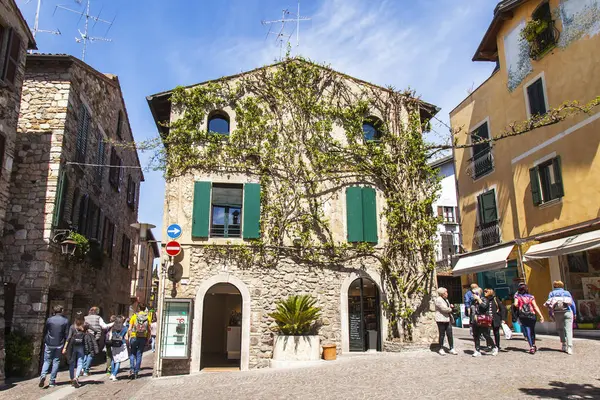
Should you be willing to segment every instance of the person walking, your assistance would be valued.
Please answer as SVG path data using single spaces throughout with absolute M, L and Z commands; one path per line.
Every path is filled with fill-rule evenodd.
M 107 344 L 105 349 L 106 353 L 106 372 L 109 377 L 111 375 L 112 365 L 112 347 Z M 112 324 L 116 321 L 117 317 L 116 315 L 111 315 L 110 319 L 110 323 Z M 110 329 L 109 329 L 106 334 L 105 343 L 107 343 L 108 338 L 109 332 L 110 334 Z
M 529 354 L 535 354 L 537 350 L 535 329 L 536 321 L 536 314 L 538 314 L 540 318 L 540 322 L 543 323 L 544 319 L 533 295 L 529 294 L 528 286 L 524 283 L 520 283 L 518 287 L 517 293 L 514 298 L 513 311 L 517 314 L 519 322 L 523 329 L 524 334 L 530 347 Z
M 128 353 L 126 341 L 125 339 L 127 335 L 128 329 L 124 324 L 124 318 L 120 316 L 115 319 L 114 325 L 110 329 L 107 335 L 107 349 L 111 348 L 112 360 L 110 379 L 116 381 L 121 362 L 122 362 L 128 359 Z
M 495 346 L 499 352 L 501 348 L 500 343 L 500 331 L 507 318 L 507 309 L 503 302 L 495 295 L 495 291 L 489 287 L 484 290 L 484 295 L 488 302 L 491 308 L 492 316 L 492 330 L 493 330 Z
M 155 351 L 155 346 L 157 331 L 157 325 L 156 316 L 153 316 L 153 320 L 150 326 L 151 338 L 151 349 L 154 354 Z
M 79 388 L 80 384 L 78 378 L 81 374 L 83 370 L 83 366 L 85 355 L 85 342 L 86 330 L 84 326 L 84 318 L 77 318 L 71 330 L 70 336 L 67 341 L 62 353 L 66 354 L 69 365 L 69 369 L 72 387 Z
M 454 355 L 458 354 L 454 348 L 453 343 L 452 324 L 454 320 L 452 315 L 453 307 L 448 301 L 448 292 L 446 288 L 441 287 L 437 289 L 438 296 L 435 300 L 435 320 L 438 328 L 439 336 L 439 348 L 438 352 L 440 355 L 444 355 L 448 354 L 444 350 L 443 346 L 445 337 L 448 337 L 449 353 Z
M 59 367 L 61 353 L 69 333 L 69 321 L 63 314 L 63 308 L 61 305 L 53 306 L 53 316 L 46 321 L 45 327 L 46 333 L 44 339 L 44 352 L 43 365 L 39 381 L 39 387 L 43 388 L 45 384 L 45 379 L 51 367 L 49 387 L 54 387 L 56 383 L 56 379 Z
M 89 325 L 89 329 L 93 334 L 95 338 L 99 351 L 104 347 L 101 341 L 103 331 L 108 329 L 113 325 L 109 324 L 106 324 L 103 319 L 99 314 L 99 307 L 94 306 L 89 309 L 88 314 L 85 318 L 85 323 Z M 90 370 L 94 355 L 86 355 L 84 362 L 83 375 L 88 377 Z
M 495 346 L 490 336 L 490 329 L 492 325 L 493 318 L 491 306 L 489 300 L 485 297 L 483 297 L 483 292 L 481 288 L 477 288 L 473 290 L 473 301 L 471 307 L 471 319 L 470 321 L 473 328 L 472 336 L 474 337 L 475 351 L 472 357 L 477 357 L 481 356 L 481 337 L 485 338 L 487 346 L 492 348 L 492 355 L 495 356 L 498 354 L 498 350 Z
M 90 327 L 87 323 L 84 323 L 84 331 L 85 335 L 84 340 L 84 368 L 83 375 L 87 376 L 90 374 L 85 372 L 85 363 L 87 359 L 92 360 L 97 353 L 98 355 L 99 351 L 98 342 Z
M 544 305 L 548 308 L 551 319 L 554 319 L 556 326 L 562 345 L 562 351 L 570 355 L 573 355 L 573 322 L 576 318 L 576 307 L 575 302 L 570 292 L 564 289 L 564 283 L 559 280 L 553 282 L 553 289 L 549 294 L 548 299 Z
M 131 317 L 129 325 L 128 334 L 132 357 L 130 357 L 130 364 L 133 359 L 133 365 L 130 365 L 130 378 L 137 379 L 141 366 L 143 352 L 146 345 L 147 340 L 150 335 L 150 325 L 148 319 L 147 309 L 144 304 L 140 304 L 138 309 L 139 311 Z

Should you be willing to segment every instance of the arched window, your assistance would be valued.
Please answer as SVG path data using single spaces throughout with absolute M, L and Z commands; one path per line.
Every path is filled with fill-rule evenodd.
M 229 135 L 230 131 L 230 125 L 229 116 L 225 112 L 221 111 L 217 111 L 209 115 L 208 122 L 208 132 L 215 133 L 225 135 Z
M 377 141 L 381 139 L 381 128 L 382 124 L 380 120 L 374 117 L 368 117 L 363 123 L 363 136 L 365 141 Z

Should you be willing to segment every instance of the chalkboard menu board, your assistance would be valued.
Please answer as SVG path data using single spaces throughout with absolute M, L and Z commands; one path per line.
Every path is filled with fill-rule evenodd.
M 360 313 L 351 313 L 349 316 L 349 323 L 350 349 L 353 350 L 364 351 L 364 343 L 362 321 L 362 317 Z

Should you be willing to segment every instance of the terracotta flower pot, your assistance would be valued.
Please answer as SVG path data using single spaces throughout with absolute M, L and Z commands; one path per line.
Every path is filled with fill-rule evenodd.
M 332 344 L 328 345 L 323 345 L 323 359 L 326 360 L 335 360 L 336 358 L 336 346 L 335 344 Z

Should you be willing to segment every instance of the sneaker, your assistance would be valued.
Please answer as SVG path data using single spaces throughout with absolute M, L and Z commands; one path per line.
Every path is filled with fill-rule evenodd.
M 45 375 L 44 377 L 40 377 L 39 384 L 37 385 L 41 388 L 43 388 L 45 384 Z
M 133 379 L 134 377 L 134 371 L 132 370 L 130 370 L 128 376 L 129 379 Z
M 85 372 L 84 370 L 83 375 L 84 377 L 88 377 L 89 376 L 89 372 Z
M 492 351 L 492 356 L 497 356 L 499 351 L 498 348 L 494 347 Z
M 135 373 L 133 379 L 138 379 L 139 377 L 138 373 Z
M 111 382 L 112 381 L 117 381 L 117 380 L 116 376 L 112 375 L 110 377 Z
M 456 355 L 458 355 L 458 352 L 453 348 L 452 347 L 449 351 L 449 354 Z
M 479 351 L 475 351 L 472 356 L 475 357 L 479 357 L 483 355 L 479 352 Z
M 566 351 L 567 354 L 569 355 L 573 355 L 573 350 L 572 346 L 569 346 Z
M 50 382 L 48 387 L 50 388 L 54 388 L 56 386 L 55 382 L 51 382 L 53 381 Z
M 438 352 L 439 355 L 444 356 L 447 354 L 442 347 Z
M 78 380 L 79 379 L 74 379 L 72 382 L 72 386 L 76 388 L 79 388 L 81 386 Z
M 531 347 L 529 351 L 529 353 L 533 355 L 534 354 L 536 353 L 536 349 L 535 347 Z

